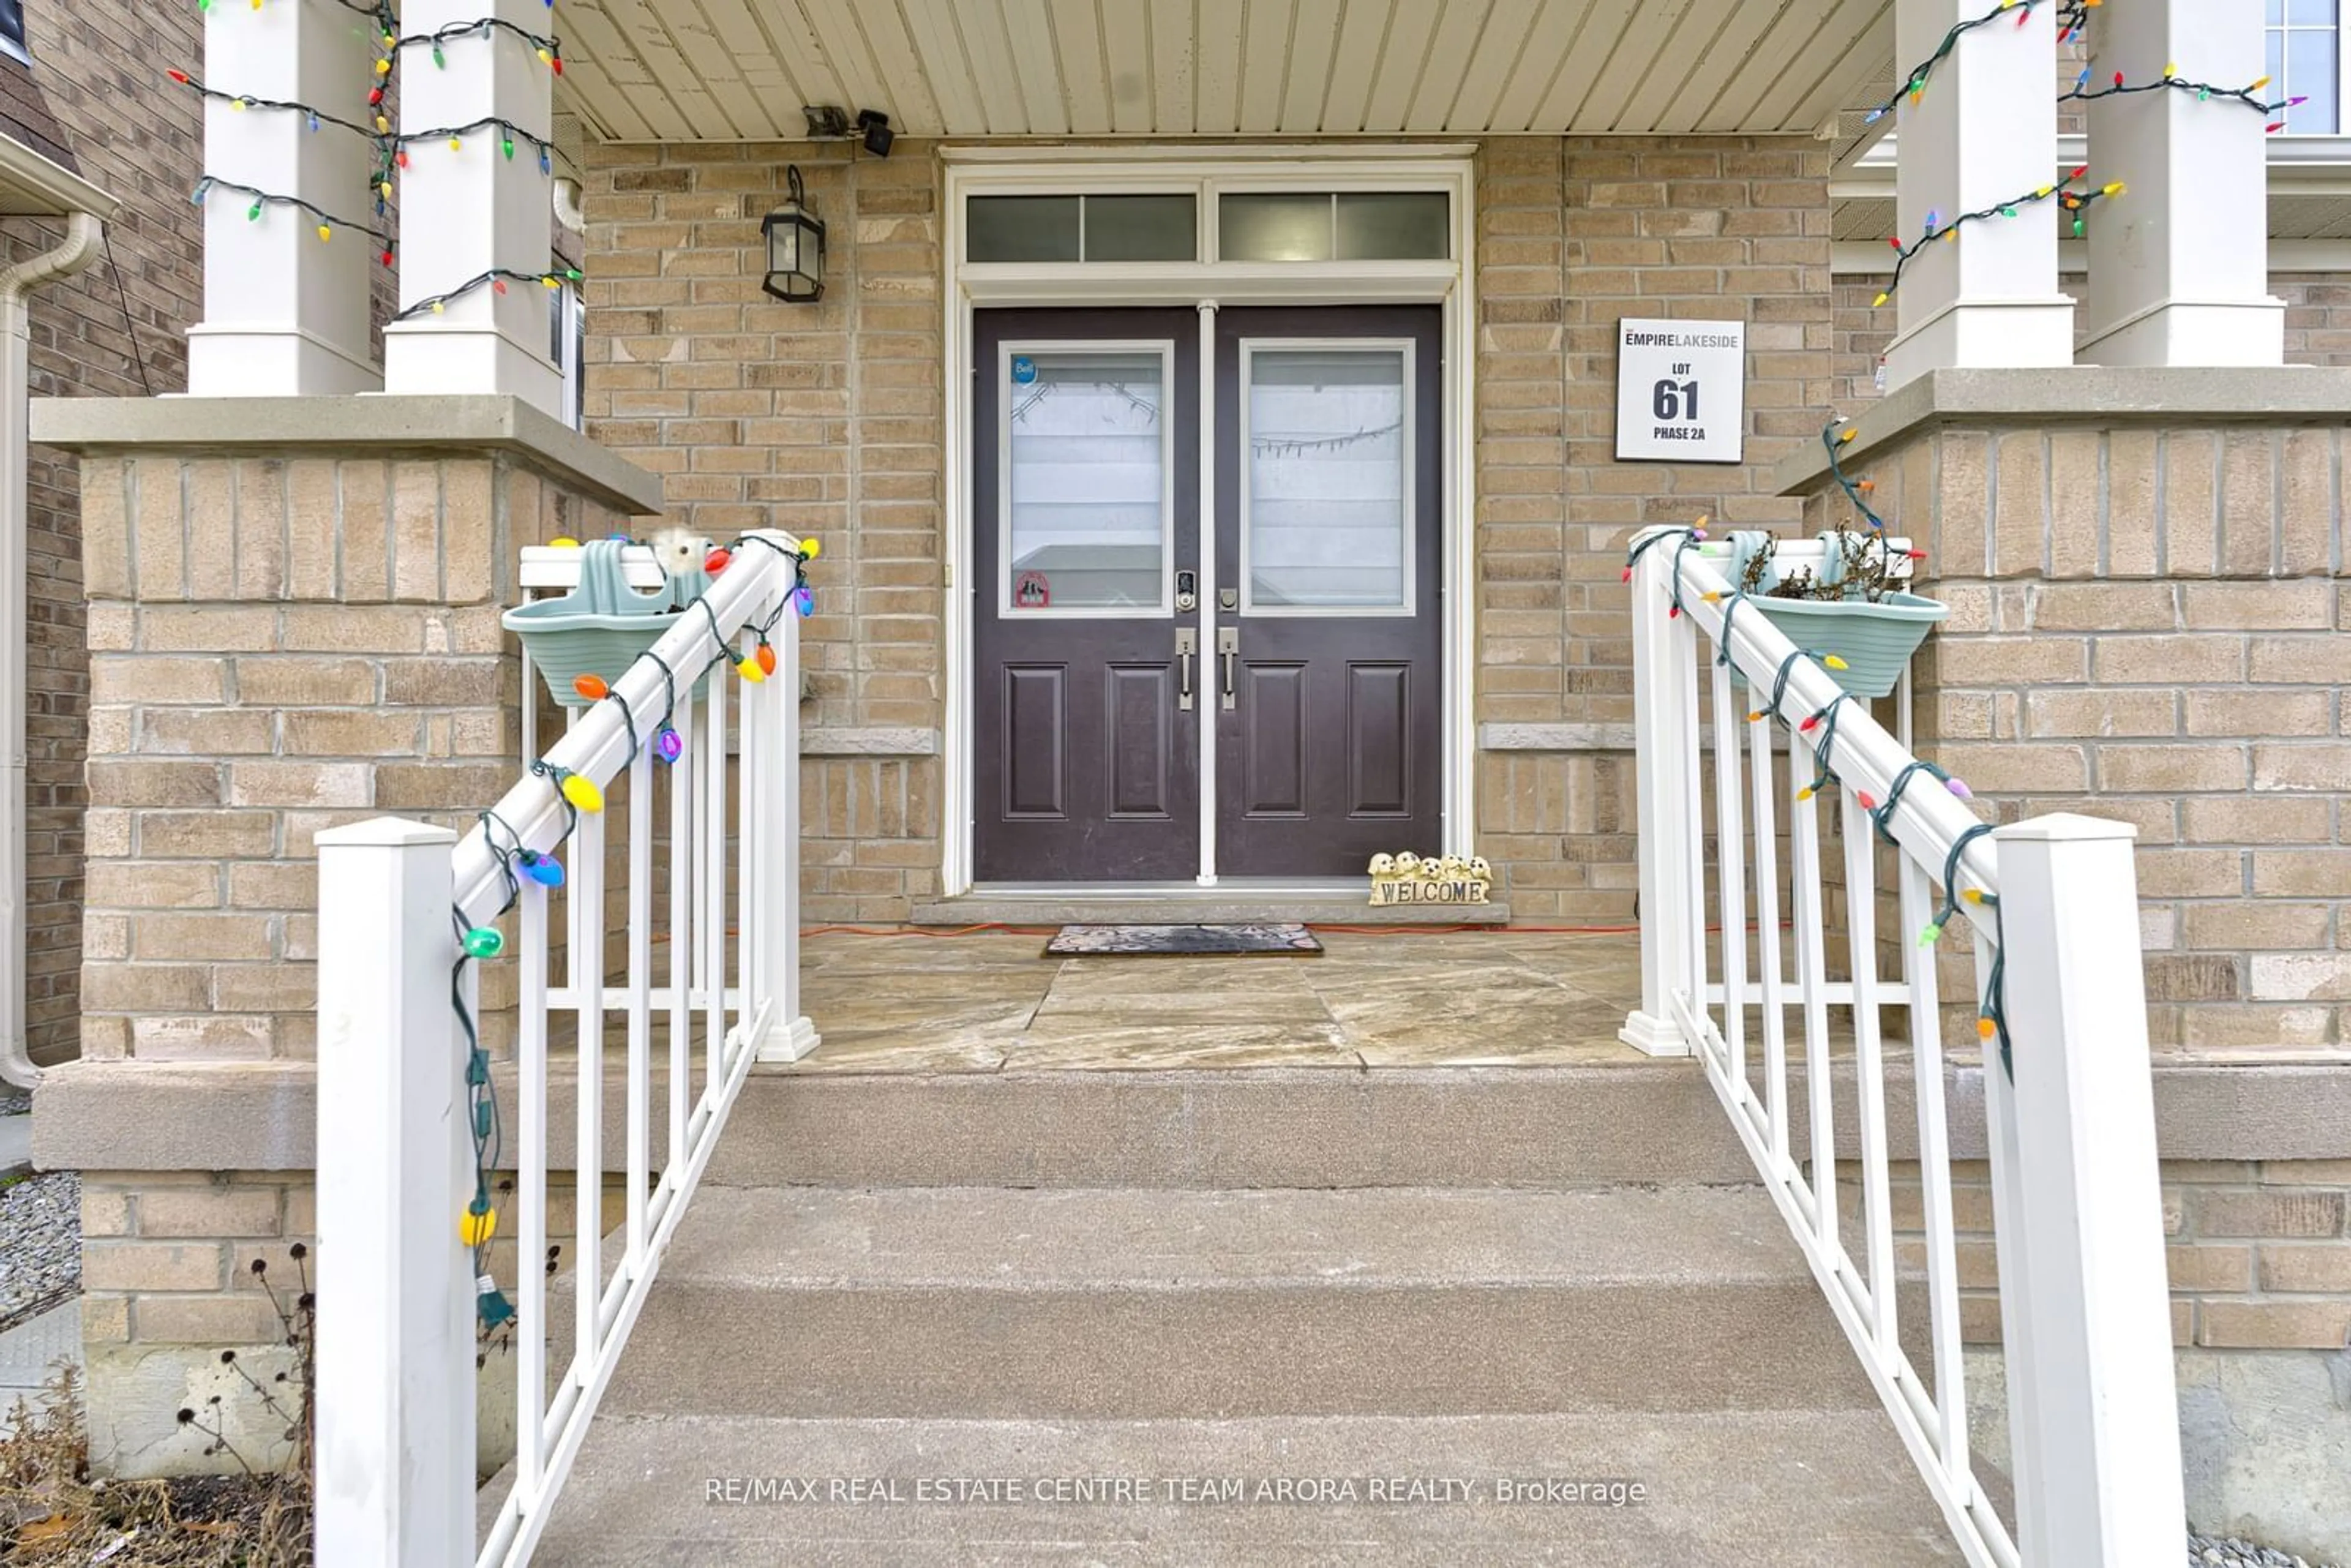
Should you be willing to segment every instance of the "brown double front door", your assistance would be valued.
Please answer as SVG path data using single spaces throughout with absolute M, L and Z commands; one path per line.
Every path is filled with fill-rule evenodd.
M 1375 852 L 1441 847 L 1440 318 L 1435 307 L 1225 308 L 1215 313 L 1213 419 L 1201 419 L 1201 313 L 1186 308 L 981 311 L 974 339 L 975 875 L 987 882 L 1189 882 L 1202 871 L 1202 789 L 1214 803 L 1213 869 L 1220 878 L 1353 876 Z M 1203 443 L 1213 477 L 1204 507 Z

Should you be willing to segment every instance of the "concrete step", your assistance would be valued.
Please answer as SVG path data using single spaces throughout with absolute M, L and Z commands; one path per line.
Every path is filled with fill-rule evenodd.
M 1574 1415 L 1129 1421 L 801 1420 L 700 1416 L 600 1420 L 554 1511 L 538 1561 L 565 1568 L 637 1568 L 654 1564 L 1174 1563 L 1259 1567 L 1326 1563 L 1608 1564 L 1610 1568 L 1917 1568 L 1961 1561 L 1884 1416 L 1874 1410 L 1665 1413 L 1638 1417 Z M 1639 1482 L 1640 1502 L 1499 1501 L 1498 1479 Z M 1301 1502 L 1222 1500 L 1236 1481 L 1245 1500 L 1275 1480 L 1352 1482 L 1355 1501 Z M 913 1501 L 918 1483 L 981 1479 L 1019 1483 L 1021 1501 Z M 815 1482 L 818 1502 L 782 1502 L 782 1486 L 731 1507 L 711 1483 Z M 1139 1479 L 1148 1502 L 1074 1501 L 1081 1479 Z M 864 1483 L 862 1501 L 823 1501 L 851 1479 Z M 1372 1500 L 1371 1478 L 1403 1494 L 1405 1501 Z
M 1759 1188 L 1685 1186 L 1549 1193 L 1405 1188 L 1276 1191 L 921 1189 L 867 1191 L 705 1186 L 685 1215 L 604 1404 L 614 1414 L 841 1417 L 1137 1418 L 1869 1407 L 1873 1396 L 1775 1212 Z
M 1753 1168 L 1693 1061 L 1583 1068 L 1017 1071 L 956 1074 L 756 1074 L 747 1081 L 705 1181 L 721 1186 L 1141 1187 L 1182 1188 L 1418 1186 L 1573 1187 L 1625 1182 L 1732 1183 L 1753 1180 Z

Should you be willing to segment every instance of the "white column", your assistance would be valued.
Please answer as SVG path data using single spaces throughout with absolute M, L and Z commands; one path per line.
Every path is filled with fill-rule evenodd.
M 408 143 L 400 182 L 401 308 L 421 312 L 385 329 L 385 391 L 395 393 L 504 393 L 520 396 L 559 419 L 562 418 L 561 373 L 549 356 L 551 332 L 548 292 L 535 281 L 510 281 L 503 292 L 486 285 L 433 312 L 422 305 L 498 267 L 535 277 L 550 265 L 551 173 L 542 170 L 538 147 L 517 136 L 514 158 L 504 156 L 502 130 L 492 127 L 465 134 L 454 149 L 446 134 Z M 440 46 L 441 65 L 429 43 L 409 42 L 399 52 L 400 131 L 404 139 L 496 117 L 541 140 L 551 134 L 551 69 L 532 44 L 504 27 L 452 37 Z M 422 39 L 446 26 L 493 16 L 535 35 L 547 35 L 552 13 L 541 0 L 406 0 L 402 12 L 405 37 Z
M 381 246 L 367 233 L 334 224 L 322 242 L 320 213 L 381 230 L 367 187 L 374 145 L 363 130 L 379 39 L 365 20 L 340 5 L 214 5 L 205 11 L 203 83 L 219 92 L 310 105 L 363 128 L 356 131 L 291 110 L 243 108 L 216 98 L 205 100 L 204 173 L 213 179 L 307 202 L 317 211 L 266 201 L 256 218 L 251 192 L 214 184 L 204 194 L 204 319 L 189 329 L 189 392 L 198 396 L 305 396 L 349 394 L 381 387 L 369 347 L 371 269 L 381 265 Z
M 2088 103 L 2088 135 L 2095 179 L 2125 182 L 2127 193 L 2085 214 L 2090 263 L 2083 361 L 2108 365 L 2270 366 L 2282 364 L 2284 304 L 2268 291 L 2267 123 L 2278 117 L 2244 102 L 2172 89 L 2098 97 Z M 2168 67 L 2184 78 L 2235 89 L 2262 78 L 2266 60 L 2262 0 L 2135 0 L 2099 8 L 2091 25 L 2091 89 L 2110 85 L 2117 71 L 2130 86 L 2161 79 Z M 2255 93 L 2268 102 L 2285 97 L 2271 83 Z
M 1897 238 L 1906 246 L 1948 225 L 1962 214 L 2002 206 L 2057 178 L 2056 120 L 2052 86 L 2055 5 L 2043 3 L 1970 31 L 1928 73 L 1915 102 L 1906 95 L 1897 108 Z M 1942 367 L 2051 367 L 2073 362 L 2073 306 L 2057 289 L 2057 205 L 2053 200 L 2016 204 L 2014 217 L 1995 216 L 1964 225 L 1954 240 L 1928 242 L 1905 267 L 1895 296 L 1899 328 L 1885 356 L 1889 390 Z M 1985 0 L 1896 0 L 1896 68 L 1907 71 L 1933 55 L 1953 26 L 1985 14 Z
M 1668 616 L 1676 542 L 1668 538 L 1642 552 L 1632 580 L 1635 698 L 1636 807 L 1642 1000 L 1620 1030 L 1620 1040 L 1650 1055 L 1688 1055 L 1692 1048 L 1669 1011 L 1668 999 L 1677 991 L 1694 994 L 1698 956 L 1690 939 L 1698 920 L 1691 897 L 1701 827 L 1693 811 L 1688 787 L 1696 768 L 1697 636 L 1688 621 Z M 1661 531 L 1649 528 L 1635 536 L 1636 544 Z
M 1994 1196 L 2012 1426 L 2018 1455 L 2019 1547 L 2025 1563 L 2132 1568 L 2177 1557 L 2185 1521 L 2170 1314 L 2132 849 L 2135 829 L 2125 823 L 2059 813 L 1997 830 L 2001 936 L 2005 954 L 2005 1014 L 2012 1047 L 2013 1085 L 1997 1081 L 2003 1070 L 1995 1044 L 1984 1052 L 1995 1169 Z
M 474 1561 L 475 1307 L 471 1258 L 459 1235 L 459 1214 L 474 1194 L 464 1070 L 449 987 L 458 943 L 452 925 L 454 831 L 385 817 L 318 834 L 319 874 L 317 1209 L 320 1246 L 316 1363 L 316 1558 L 333 1568 L 444 1568 Z

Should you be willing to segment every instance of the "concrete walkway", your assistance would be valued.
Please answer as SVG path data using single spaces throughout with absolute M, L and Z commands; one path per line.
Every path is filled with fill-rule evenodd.
M 1639 988 L 1637 939 L 1628 935 L 1492 931 L 1376 933 L 1319 928 L 1322 956 L 1043 957 L 1044 935 L 812 934 L 803 944 L 803 1006 L 821 1031 L 822 1044 L 792 1071 L 817 1073 L 987 1073 L 998 1070 L 1634 1065 L 1648 1061 L 1615 1038 Z
M 32 1117 L 28 1114 L 0 1116 L 0 1177 L 23 1173 L 30 1169 Z

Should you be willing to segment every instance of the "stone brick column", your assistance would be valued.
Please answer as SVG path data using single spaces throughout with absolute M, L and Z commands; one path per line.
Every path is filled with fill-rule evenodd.
M 1952 606 L 1916 667 L 1921 744 L 2007 819 L 2065 809 L 2135 822 L 2153 1040 L 2158 1051 L 2290 1052 L 2351 1043 L 2351 860 L 2337 833 L 2351 779 L 2343 549 L 2344 425 L 2351 422 L 2351 373 L 2323 370 L 2105 371 L 2085 367 L 2044 371 L 1949 371 L 1897 392 L 1863 416 L 1848 467 L 1876 479 L 1876 505 L 1927 549 L 1927 590 Z M 1782 466 L 1782 476 L 1807 497 L 1807 532 L 1852 515 L 1809 453 Z
M 514 600 L 517 549 L 559 536 L 601 537 L 659 507 L 657 482 L 511 398 L 78 401 L 40 405 L 37 438 L 80 454 L 92 685 L 81 1061 L 52 1071 L 35 1101 L 39 1163 L 86 1172 L 84 1335 L 95 1459 L 120 1474 L 208 1468 L 173 1413 L 214 1392 L 220 1348 L 264 1349 L 278 1338 L 274 1313 L 249 1272 L 256 1257 L 288 1279 L 286 1248 L 311 1231 L 317 832 L 387 811 L 467 827 L 517 775 L 518 666 L 497 617 Z M 273 1451 L 268 1433 L 251 1431 L 237 1445 L 250 1463 Z

